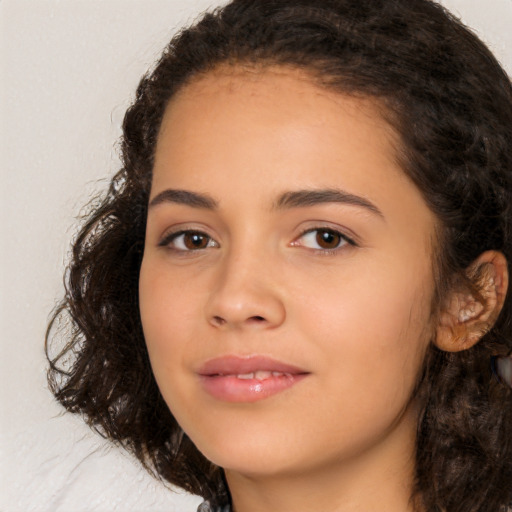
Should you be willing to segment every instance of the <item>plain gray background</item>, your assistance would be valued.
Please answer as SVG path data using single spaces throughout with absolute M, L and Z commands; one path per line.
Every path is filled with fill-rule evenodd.
M 43 341 L 48 315 L 62 294 L 62 273 L 79 211 L 95 190 L 101 190 L 118 167 L 115 147 L 125 109 L 133 96 L 139 78 L 154 61 L 174 31 L 209 6 L 221 3 L 209 0 L 0 0 L 0 168 L 1 172 L 0 317 L 2 338 L 0 356 L 1 393 L 0 434 L 0 512 L 150 512 L 194 511 L 200 499 L 175 494 L 147 475 L 133 460 L 88 430 L 79 418 L 62 414 L 46 388 Z M 490 45 L 510 74 L 512 70 L 512 0 L 444 0 L 444 4 L 463 19 Z

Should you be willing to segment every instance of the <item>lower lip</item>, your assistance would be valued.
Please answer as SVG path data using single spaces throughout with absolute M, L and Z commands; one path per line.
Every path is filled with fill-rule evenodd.
M 277 394 L 290 388 L 307 376 L 307 374 L 290 374 L 286 375 L 273 376 L 263 380 L 253 379 L 240 379 L 231 375 L 201 376 L 201 381 L 205 391 L 215 398 L 227 402 L 242 402 L 249 403 L 261 400 Z

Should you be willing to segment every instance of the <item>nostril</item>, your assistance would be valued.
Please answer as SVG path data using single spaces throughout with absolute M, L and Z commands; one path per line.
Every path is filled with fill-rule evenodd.
M 225 317 L 219 315 L 215 315 L 210 317 L 210 324 L 215 327 L 220 328 L 230 326 L 241 326 L 244 324 L 247 326 L 265 326 L 269 324 L 268 318 L 258 315 L 254 315 L 245 317 L 241 314 L 239 318 L 235 315 L 232 317 L 228 315 Z
M 213 319 L 213 321 L 216 325 L 221 326 L 225 324 L 226 322 L 227 321 L 223 318 L 219 316 L 214 316 Z

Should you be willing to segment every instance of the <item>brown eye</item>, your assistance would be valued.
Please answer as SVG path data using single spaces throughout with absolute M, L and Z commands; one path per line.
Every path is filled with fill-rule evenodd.
M 183 233 L 183 243 L 186 248 L 190 250 L 203 249 L 207 247 L 209 242 L 209 237 L 201 233 L 193 232 Z
M 339 247 L 341 241 L 343 240 L 341 234 L 331 230 L 316 230 L 316 244 L 323 249 L 335 249 Z
M 181 231 L 176 233 L 172 233 L 164 238 L 159 244 L 160 246 L 167 247 L 176 251 L 187 252 L 219 247 L 217 242 L 205 233 L 198 231 L 190 231 Z
M 342 233 L 336 230 L 327 228 L 315 228 L 304 232 L 294 245 L 298 245 L 304 247 L 328 254 L 342 248 L 346 245 L 350 245 L 355 246 L 356 244 L 350 239 Z

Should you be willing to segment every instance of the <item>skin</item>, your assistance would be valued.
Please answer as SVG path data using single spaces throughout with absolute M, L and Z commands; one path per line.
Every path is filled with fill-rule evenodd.
M 180 425 L 207 458 L 224 468 L 236 512 L 389 511 L 410 511 L 417 410 L 411 396 L 434 328 L 430 307 L 433 294 L 432 250 L 436 219 L 394 158 L 399 140 L 372 101 L 323 90 L 298 71 L 276 68 L 256 71 L 220 69 L 188 84 L 168 105 L 158 139 L 150 202 L 166 189 L 184 190 L 213 197 L 218 206 L 212 209 L 164 200 L 149 207 L 145 248 L 140 277 L 141 317 L 153 370 L 163 396 Z M 228 403 L 214 398 L 205 391 L 196 370 L 211 358 L 228 355 L 248 356 L 259 354 L 306 369 L 308 376 L 287 390 L 254 403 Z M 340 189 L 370 201 L 382 214 L 358 205 L 335 202 L 279 208 L 274 204 L 286 191 Z M 315 228 L 337 230 L 354 240 L 330 251 L 317 244 Z M 205 233 L 206 248 L 188 250 L 183 236 L 169 237 L 182 229 Z

